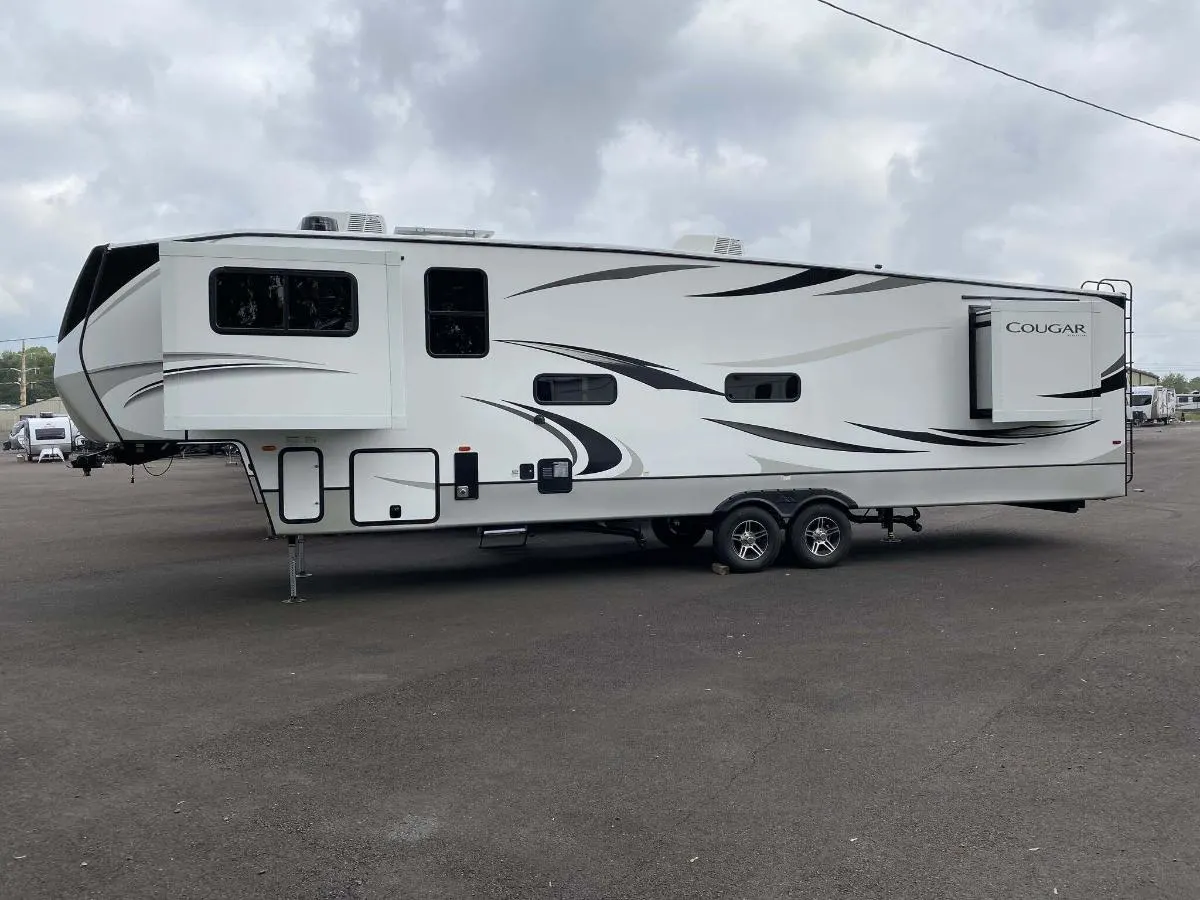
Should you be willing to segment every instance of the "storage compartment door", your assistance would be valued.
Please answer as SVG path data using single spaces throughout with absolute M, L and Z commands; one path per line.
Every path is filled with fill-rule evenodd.
M 285 448 L 279 454 L 280 519 L 287 524 L 307 523 L 320 520 L 323 515 L 323 459 L 320 450 L 308 448 Z
M 1100 315 L 1099 301 L 1051 301 L 1018 299 L 991 301 L 991 337 L 991 380 L 992 420 L 998 422 L 1059 422 L 1091 419 L 1095 414 L 1095 402 L 1100 392 L 1100 373 L 1095 360 L 1094 343 Z
M 435 451 L 427 449 L 356 450 L 351 456 L 351 520 L 357 526 L 430 523 L 437 520 L 439 513 L 439 459 Z

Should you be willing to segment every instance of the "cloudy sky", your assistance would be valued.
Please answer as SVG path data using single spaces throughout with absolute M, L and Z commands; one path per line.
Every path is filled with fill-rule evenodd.
M 1135 283 L 1138 366 L 1200 375 L 1200 145 L 1053 97 L 929 50 L 806 0 L 45 0 L 1 5 L 0 40 L 0 339 L 56 333 L 67 292 L 89 247 L 95 243 L 250 225 L 292 226 L 312 208 L 354 208 L 382 212 L 390 223 L 489 227 L 506 236 L 667 245 L 683 231 L 714 230 L 742 237 L 753 255 L 1070 285 L 1107 275 Z M 1192 0 L 842 0 L 842 5 L 1030 78 L 1177 129 L 1200 134 L 1199 5 Z

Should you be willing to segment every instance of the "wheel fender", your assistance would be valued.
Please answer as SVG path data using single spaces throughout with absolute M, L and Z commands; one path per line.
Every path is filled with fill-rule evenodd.
M 808 488 L 796 490 L 762 490 L 742 492 L 727 498 L 713 510 L 714 521 L 736 509 L 751 505 L 763 508 L 773 514 L 781 525 L 786 525 L 803 509 L 815 503 L 828 502 L 839 506 L 846 512 L 858 508 L 852 498 L 836 490 L 823 488 Z

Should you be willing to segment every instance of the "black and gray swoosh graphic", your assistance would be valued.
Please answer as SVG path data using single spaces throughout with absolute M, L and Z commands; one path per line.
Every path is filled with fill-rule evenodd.
M 1043 426 L 1023 426 L 986 429 L 932 429 L 940 433 L 966 436 L 1023 439 L 1035 439 L 1061 435 L 1084 429 L 1098 423 L 1099 419 L 1081 423 L 1058 426 L 1051 425 Z
M 1123 390 L 1126 386 L 1126 371 L 1122 368 L 1108 375 L 1102 379 L 1099 387 L 1080 391 L 1060 393 L 1038 396 L 1049 399 L 1075 399 L 1096 398 L 1106 393 L 1117 390 Z
M 559 425 L 579 441 L 584 448 L 587 455 L 587 466 L 577 474 L 581 476 L 603 472 L 616 467 L 622 461 L 622 452 L 618 445 L 602 434 L 588 426 L 562 415 L 522 404 L 509 401 L 513 405 L 545 418 Z
M 835 296 L 874 292 L 896 289 L 930 283 L 928 279 L 920 279 L 896 276 L 887 276 L 863 285 L 819 293 L 817 296 Z
M 469 396 L 465 396 L 465 399 L 469 399 L 515 415 L 549 432 L 561 442 L 568 452 L 573 464 L 578 462 L 578 453 L 573 442 L 557 428 L 545 422 L 537 422 L 534 415 L 525 412 L 519 409 L 515 409 L 497 402 Z
M 164 376 L 212 371 L 256 369 L 261 370 L 277 370 L 307 371 L 340 374 L 350 374 L 347 370 L 333 369 L 315 365 L 292 365 L 262 362 L 240 362 L 236 363 L 214 363 L 175 367 L 168 369 L 164 368 Z
M 123 403 L 123 407 L 127 407 L 136 400 L 156 391 L 163 390 L 163 380 L 157 380 L 138 389 L 131 394 Z
M 509 295 L 506 299 L 553 288 L 602 281 L 629 279 L 670 272 L 695 269 L 714 268 L 716 265 L 696 264 L 656 264 L 615 268 L 566 278 L 543 284 Z
M 909 450 L 871 447 L 826 439 L 768 427 L 717 419 L 707 418 L 705 420 L 772 441 L 810 448 L 860 453 L 885 454 L 904 454 L 929 452 L 924 450 Z
M 721 391 L 715 390 L 672 374 L 673 370 L 647 361 L 594 349 L 543 342 L 515 340 L 499 340 L 496 342 L 535 349 L 589 363 L 625 376 L 659 390 L 677 390 L 722 395 Z
M 848 422 L 848 424 L 870 431 L 916 442 L 947 446 L 976 447 L 992 447 L 1015 446 L 1016 442 L 983 441 L 924 432 L 917 432 L 866 425 L 860 423 Z
M 688 295 L 694 298 L 750 296 L 789 291 L 836 281 L 863 273 L 848 270 L 823 267 L 815 267 L 776 280 L 748 287 L 709 293 Z

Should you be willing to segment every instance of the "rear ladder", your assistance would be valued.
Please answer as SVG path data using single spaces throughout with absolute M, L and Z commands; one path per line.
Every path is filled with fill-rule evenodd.
M 1099 292 L 1106 291 L 1125 296 L 1124 312 L 1125 316 L 1125 392 L 1126 396 L 1125 425 L 1125 451 L 1126 485 L 1132 481 L 1134 472 L 1133 423 L 1128 411 L 1131 406 L 1133 380 L 1132 376 L 1133 348 L 1133 320 L 1132 316 L 1133 296 L 1133 287 L 1130 281 L 1123 279 L 1106 278 L 1094 281 L 1085 281 L 1080 288 Z

